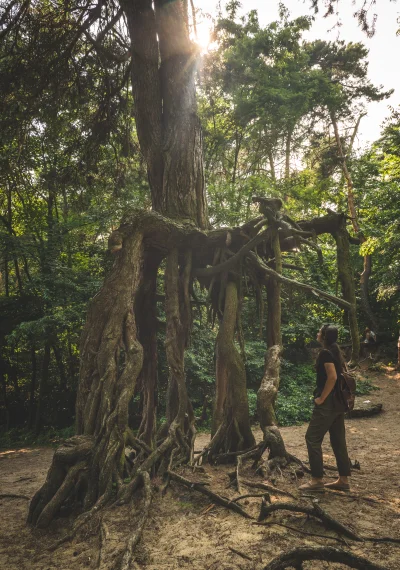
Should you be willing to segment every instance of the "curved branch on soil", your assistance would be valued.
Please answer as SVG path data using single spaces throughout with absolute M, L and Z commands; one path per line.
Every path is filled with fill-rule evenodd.
M 315 502 L 314 502 L 312 507 L 302 506 L 295 503 L 281 503 L 278 502 L 268 505 L 264 503 L 262 504 L 258 522 L 262 521 L 272 513 L 281 510 L 287 510 L 287 511 L 303 513 L 319 519 L 327 526 L 339 533 L 355 541 L 362 542 L 364 539 L 355 533 L 350 529 L 332 517 L 327 513 Z
M 254 482 L 243 480 L 240 481 L 246 486 L 251 488 L 255 488 L 267 491 L 268 492 L 273 495 L 287 496 L 293 499 L 297 498 L 292 494 L 291 493 L 277 488 L 272 485 L 267 484 L 263 483 Z
M 282 554 L 275 558 L 264 567 L 264 570 L 283 570 L 290 567 L 300 568 L 303 562 L 310 560 L 317 560 L 340 563 L 359 570 L 386 570 L 388 569 L 378 564 L 376 564 L 365 558 L 343 550 L 332 547 L 299 547 Z
M 190 489 L 195 490 L 211 498 L 213 502 L 234 511 L 235 512 L 248 519 L 254 518 L 238 505 L 235 503 L 226 499 L 215 493 L 214 493 L 205 487 L 205 483 L 193 482 L 172 471 L 167 472 L 171 479 Z

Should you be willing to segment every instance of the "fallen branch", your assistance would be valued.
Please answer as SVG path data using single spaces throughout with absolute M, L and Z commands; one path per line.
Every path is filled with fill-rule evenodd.
M 308 516 L 312 516 L 321 520 L 324 524 L 340 534 L 359 542 L 363 542 L 363 539 L 349 528 L 344 525 L 332 517 L 327 513 L 315 502 L 314 502 L 312 507 L 303 506 L 292 503 L 281 503 L 277 502 L 272 504 L 267 504 L 263 501 L 261 508 L 258 522 L 262 521 L 266 518 L 273 512 L 280 510 L 285 510 L 307 514 Z
M 253 560 L 252 557 L 248 556 L 247 554 L 243 553 L 242 552 L 231 547 L 228 547 L 230 551 L 236 554 L 244 559 L 251 561 Z
M 370 406 L 360 407 L 356 407 L 350 412 L 346 412 L 346 417 L 350 419 L 357 418 L 368 417 L 376 415 L 382 412 L 383 404 L 379 403 L 378 404 L 374 404 Z
M 376 564 L 365 558 L 343 550 L 332 547 L 299 547 L 282 554 L 275 558 L 264 567 L 264 570 L 282 570 L 291 567 L 299 568 L 304 561 L 313 560 L 317 560 L 340 563 L 359 570 L 386 570 L 388 569 L 380 565 Z
M 222 497 L 206 488 L 203 483 L 189 481 L 189 480 L 176 473 L 171 471 L 166 471 L 171 478 L 171 479 L 189 488 L 190 489 L 194 489 L 202 494 L 207 496 L 213 500 L 213 502 L 234 511 L 244 517 L 250 519 L 254 518 L 249 514 L 237 504 Z
M 31 499 L 31 497 L 25 495 L 13 494 L 0 494 L 0 499 L 6 498 L 17 499 L 22 499 L 30 501 Z
M 270 493 L 266 492 L 264 493 L 251 493 L 242 495 L 233 499 L 232 502 L 237 502 L 246 498 L 251 498 L 249 497 L 256 498 L 264 498 L 270 495 L 268 494 Z
M 278 522 L 254 522 L 251 524 L 262 526 L 270 526 L 275 525 L 280 526 L 299 533 L 304 535 L 317 537 L 326 539 L 330 539 L 346 544 L 346 543 L 342 538 L 310 532 Z
M 273 495 L 277 495 L 290 497 L 291 498 L 296 499 L 296 497 L 292 494 L 291 493 L 277 488 L 272 485 L 270 485 L 263 483 L 254 482 L 243 480 L 241 482 L 248 487 L 253 488 L 261 489 L 267 491 Z

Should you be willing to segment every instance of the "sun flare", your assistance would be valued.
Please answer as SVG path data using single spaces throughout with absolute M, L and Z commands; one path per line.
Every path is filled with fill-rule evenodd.
M 197 26 L 197 34 L 194 40 L 200 48 L 202 53 L 204 53 L 208 51 L 211 40 L 211 35 L 209 27 L 207 26 L 207 22 L 203 22 Z

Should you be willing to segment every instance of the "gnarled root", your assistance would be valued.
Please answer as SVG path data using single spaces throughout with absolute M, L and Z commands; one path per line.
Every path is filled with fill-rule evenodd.
M 299 547 L 282 554 L 274 559 L 265 566 L 263 570 L 283 570 L 289 567 L 299 569 L 303 567 L 302 563 L 309 560 L 321 560 L 331 562 L 335 562 L 347 565 L 348 567 L 360 570 L 387 570 L 383 566 L 374 563 L 365 558 L 343 550 L 332 547 Z
M 84 484 L 84 479 L 83 475 L 87 473 L 93 446 L 93 438 L 85 436 L 77 436 L 68 440 L 61 446 L 56 451 L 44 485 L 35 494 L 30 504 L 28 516 L 28 522 L 40 528 L 46 528 L 59 511 L 66 499 L 72 495 L 79 495 L 80 486 Z
M 141 476 L 144 489 L 144 503 L 141 512 L 140 518 L 135 532 L 128 542 L 119 570 L 129 570 L 130 567 L 134 549 L 139 541 L 141 537 L 149 512 L 152 496 L 151 489 L 149 473 L 144 472 Z

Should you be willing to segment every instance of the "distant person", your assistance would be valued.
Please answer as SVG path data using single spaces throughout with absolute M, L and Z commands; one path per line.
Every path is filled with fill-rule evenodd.
M 368 328 L 366 328 L 365 331 L 365 336 L 364 343 L 367 344 L 375 344 L 376 342 L 376 336 L 375 332 Z
M 334 398 L 334 390 L 338 376 L 345 367 L 344 358 L 337 344 L 338 330 L 335 326 L 323 325 L 317 334 L 317 340 L 324 346 L 317 357 L 316 366 L 316 387 L 314 393 L 314 401 L 315 405 L 310 423 L 305 436 L 308 451 L 311 473 L 311 480 L 299 487 L 301 491 L 322 491 L 326 488 L 348 491 L 350 487 L 348 478 L 352 472 L 348 455 L 345 434 L 344 409 L 339 409 Z M 339 476 L 335 482 L 323 484 L 323 467 L 322 444 L 324 437 L 329 430 L 330 441 L 336 460 Z

